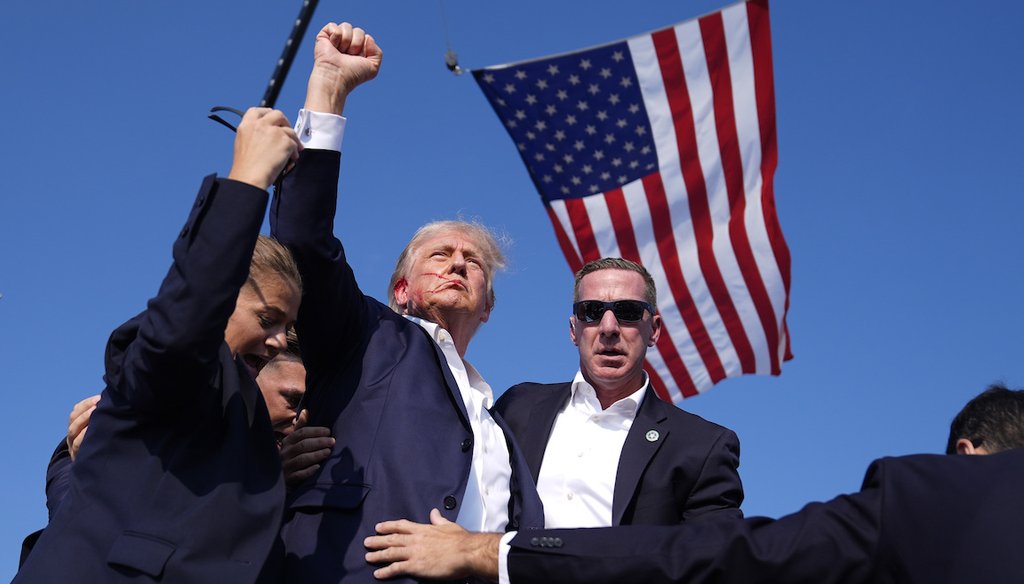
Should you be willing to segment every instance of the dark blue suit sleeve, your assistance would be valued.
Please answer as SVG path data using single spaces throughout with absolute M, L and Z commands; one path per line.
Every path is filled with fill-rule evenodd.
M 726 516 L 738 519 L 743 517 L 739 508 L 744 498 L 742 484 L 738 471 L 740 450 L 738 438 L 734 432 L 723 428 L 720 436 L 709 450 L 699 475 L 691 491 L 686 498 L 686 502 L 682 517 L 683 521 L 701 520 L 713 517 Z
M 777 520 L 763 518 L 707 520 L 673 526 L 626 526 L 596 529 L 522 531 L 511 542 L 509 569 L 512 584 L 557 581 L 564 584 L 638 582 L 653 584 L 684 582 L 691 584 L 785 582 L 830 583 L 871 581 L 881 526 L 882 493 L 874 481 L 858 494 L 841 496 L 826 503 L 814 503 L 796 513 Z
M 312 376 L 335 367 L 362 341 L 367 319 L 365 303 L 340 241 L 333 234 L 340 160 L 340 152 L 310 149 L 302 151 L 298 164 L 285 178 L 275 195 L 271 207 L 270 220 L 272 236 L 292 250 L 304 280 L 304 294 L 297 325 L 303 351 L 303 359 Z
M 45 489 L 48 514 L 48 519 L 52 520 L 60 504 L 66 496 L 69 486 L 72 461 L 66 439 L 62 439 L 52 455 L 50 462 L 47 468 Z
M 107 349 L 107 387 L 125 398 L 140 412 L 156 412 L 188 403 L 195 397 L 192 393 L 208 386 L 218 367 L 218 352 L 222 343 L 227 322 L 234 309 L 238 293 L 248 275 L 249 264 L 266 208 L 268 195 L 265 191 L 244 183 L 211 176 L 204 180 L 187 222 L 173 246 L 173 263 L 155 297 L 151 299 L 143 313 L 114 332 Z

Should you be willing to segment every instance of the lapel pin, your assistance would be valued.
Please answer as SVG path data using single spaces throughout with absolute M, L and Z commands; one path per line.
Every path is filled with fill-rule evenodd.
M 655 442 L 661 437 L 658 431 L 652 429 L 646 433 L 645 437 L 648 442 Z

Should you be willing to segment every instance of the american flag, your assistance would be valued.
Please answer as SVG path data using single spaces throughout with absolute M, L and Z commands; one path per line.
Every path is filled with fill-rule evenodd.
M 751 0 L 663 30 L 594 48 L 547 58 L 475 70 L 473 74 L 516 145 L 547 210 L 559 244 L 574 273 L 587 261 L 613 255 L 639 262 L 651 272 L 659 291 L 658 308 L 665 326 L 659 341 L 647 354 L 645 369 L 661 398 L 675 402 L 704 391 L 723 378 L 751 373 L 779 375 L 781 362 L 791 358 L 786 322 L 791 259 L 776 216 L 772 183 L 777 157 L 768 1 Z

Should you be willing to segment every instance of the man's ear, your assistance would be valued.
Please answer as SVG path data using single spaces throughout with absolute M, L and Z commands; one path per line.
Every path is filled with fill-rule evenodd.
M 408 300 L 408 281 L 404 278 L 400 278 L 395 284 L 392 292 L 395 302 L 399 307 L 403 307 L 407 306 Z
M 569 316 L 569 332 L 571 341 L 574 345 L 578 346 L 578 341 L 576 333 L 576 321 L 575 316 Z
M 961 438 L 956 441 L 956 453 L 959 455 L 984 455 L 988 453 L 983 446 L 975 447 L 969 439 Z
M 662 319 L 660 314 L 654 314 L 651 319 L 652 333 L 648 343 L 648 347 L 653 347 L 659 339 L 662 328 Z

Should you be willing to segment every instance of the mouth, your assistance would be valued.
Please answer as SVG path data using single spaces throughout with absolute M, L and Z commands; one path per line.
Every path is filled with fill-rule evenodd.
M 268 357 L 252 354 L 243 355 L 243 361 L 246 366 L 254 378 L 257 376 L 262 369 L 270 360 Z

